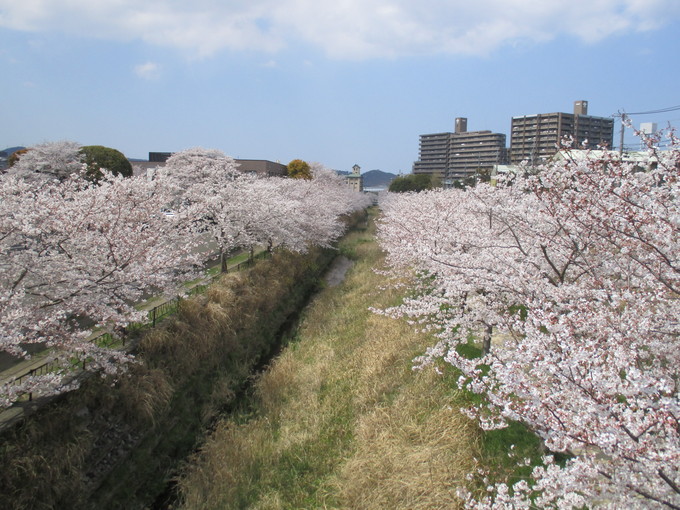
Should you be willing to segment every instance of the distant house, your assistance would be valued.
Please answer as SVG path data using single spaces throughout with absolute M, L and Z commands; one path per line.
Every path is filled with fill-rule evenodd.
M 158 168 L 165 166 L 165 162 L 141 161 L 130 161 L 133 169 L 133 176 L 149 175 L 153 175 L 153 171 Z
M 361 169 L 359 165 L 355 164 L 352 168 L 352 173 L 346 176 L 345 180 L 348 186 L 349 186 L 355 191 L 359 192 L 363 191 L 363 179 L 360 173 Z
M 490 176 L 490 183 L 493 187 L 496 185 L 500 176 L 508 174 L 516 174 L 520 169 L 520 165 L 494 165 L 491 171 Z

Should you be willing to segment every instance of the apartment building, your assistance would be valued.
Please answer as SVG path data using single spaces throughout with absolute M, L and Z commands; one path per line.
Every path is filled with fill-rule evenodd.
M 467 118 L 455 118 L 455 132 L 436 133 L 420 135 L 419 154 L 419 160 L 413 163 L 413 174 L 425 173 L 435 175 L 440 178 L 445 185 L 450 185 L 453 181 L 462 179 L 480 173 L 489 173 L 495 164 L 504 164 L 507 160 L 506 135 L 489 131 L 467 131 Z
M 613 139 L 614 120 L 610 118 L 597 117 L 588 115 L 588 101 L 575 101 L 573 113 L 552 113 L 518 116 L 512 118 L 509 157 L 511 164 L 518 164 L 526 160 L 531 164 L 538 164 L 549 159 L 558 152 L 561 143 L 565 137 L 569 136 L 573 137 L 573 148 L 580 148 L 587 139 L 588 147 L 595 148 L 599 146 L 612 147 Z
M 450 150 L 450 141 L 451 133 L 450 132 L 440 133 L 420 135 L 419 152 L 419 160 L 413 163 L 413 174 L 428 174 L 435 175 L 441 179 L 444 178 L 449 166 Z

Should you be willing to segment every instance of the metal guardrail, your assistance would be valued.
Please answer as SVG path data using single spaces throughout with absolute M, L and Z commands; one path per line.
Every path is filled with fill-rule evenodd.
M 10 384 L 16 385 L 20 385 L 27 379 L 31 377 L 50 374 L 63 367 L 63 365 L 56 360 L 51 360 L 31 369 L 10 381 Z M 125 344 L 125 338 L 120 339 L 109 332 L 105 332 L 91 339 L 90 342 L 96 343 L 99 347 L 108 347 L 122 341 L 123 345 Z M 28 391 L 28 401 L 33 401 L 33 393 Z M 82 360 L 82 368 L 85 369 L 86 367 L 87 360 Z
M 180 302 L 182 298 L 180 296 L 176 296 L 170 300 L 160 304 L 156 306 L 152 309 L 149 312 L 152 327 L 155 327 L 157 322 L 169 315 L 173 314 L 177 311 Z
M 49 373 L 59 366 L 56 361 L 49 361 L 37 367 L 32 369 L 18 377 L 14 380 L 14 384 L 21 384 L 26 378 L 31 377 L 38 375 L 45 375 Z

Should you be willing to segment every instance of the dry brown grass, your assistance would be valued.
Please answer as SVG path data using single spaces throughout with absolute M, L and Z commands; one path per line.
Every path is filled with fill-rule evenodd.
M 205 447 L 204 451 L 210 451 L 209 471 L 204 471 L 192 478 L 192 490 L 185 492 L 184 506 L 188 508 L 199 509 L 213 509 L 225 507 L 225 502 L 234 502 L 238 499 L 237 493 L 239 489 L 252 483 L 253 476 L 257 476 L 263 456 L 275 454 L 269 449 L 273 442 L 266 427 L 252 426 L 245 431 L 243 426 L 233 424 L 218 428 Z M 219 445 L 218 449 L 213 445 Z
M 236 401 L 253 368 L 276 345 L 276 333 L 289 315 L 297 311 L 316 282 L 317 274 L 311 269 L 323 266 L 330 256 L 320 249 L 304 256 L 278 252 L 273 259 L 242 273 L 225 275 L 204 294 L 181 301 L 177 313 L 140 338 L 136 354 L 143 363 L 131 365 L 127 374 L 115 383 L 95 376 L 85 380 L 80 390 L 65 395 L 52 405 L 43 407 L 25 423 L 2 434 L 0 481 L 0 508 L 142 508 L 149 504 L 163 489 L 179 461 L 191 452 L 209 424 Z
M 346 281 L 338 287 L 325 289 L 306 311 L 296 340 L 282 353 L 256 384 L 257 407 L 254 415 L 224 421 L 185 472 L 180 484 L 185 509 L 221 508 L 382 508 L 456 508 L 455 490 L 463 485 L 478 452 L 475 432 L 469 421 L 457 412 L 462 403 L 451 382 L 432 372 L 412 373 L 412 358 L 434 341 L 404 323 L 372 314 L 367 307 L 393 304 L 399 295 L 379 290 L 383 280 L 371 270 L 382 258 L 369 232 L 346 239 L 357 260 Z
M 465 485 L 465 476 L 474 469 L 473 455 L 475 431 L 470 421 L 457 412 L 456 398 L 440 388 L 441 380 L 431 372 L 415 374 L 415 384 L 403 389 L 390 404 L 375 407 L 358 419 L 355 435 L 355 452 L 343 465 L 337 480 L 337 485 L 344 507 L 355 509 L 422 509 L 455 508 L 459 506 L 456 490 Z
M 130 422 L 141 422 L 155 427 L 157 417 L 167 406 L 172 398 L 174 389 L 172 383 L 163 371 L 142 366 L 133 367 L 133 375 L 122 378 L 119 383 L 120 401 L 125 407 L 124 412 Z

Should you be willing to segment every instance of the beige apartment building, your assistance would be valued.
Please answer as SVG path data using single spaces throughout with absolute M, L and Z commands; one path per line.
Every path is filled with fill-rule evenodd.
M 613 118 L 594 117 L 588 115 L 588 101 L 575 101 L 573 113 L 552 113 L 518 116 L 512 118 L 509 156 L 510 164 L 518 164 L 526 160 L 529 164 L 538 164 L 549 159 L 558 152 L 561 143 L 565 137 L 569 136 L 573 137 L 573 148 L 578 149 L 582 148 L 582 144 L 587 140 L 589 147 L 594 149 L 600 146 L 611 148 L 613 143 Z
M 420 135 L 419 160 L 413 163 L 413 174 L 427 173 L 438 176 L 446 187 L 455 181 L 481 173 L 489 173 L 494 165 L 505 163 L 507 159 L 506 140 L 505 134 L 491 132 L 487 130 L 481 131 L 467 131 L 467 118 L 455 118 L 455 132 L 450 132 Z

